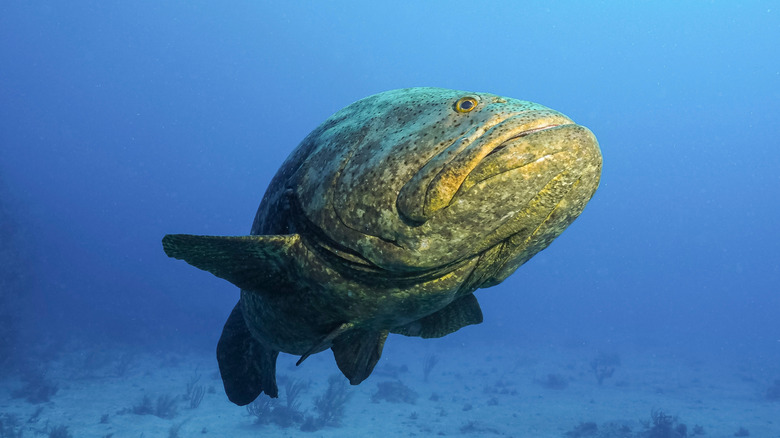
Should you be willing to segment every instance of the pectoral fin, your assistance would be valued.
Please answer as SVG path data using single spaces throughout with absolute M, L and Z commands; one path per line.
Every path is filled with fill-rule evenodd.
M 196 267 L 229 281 L 244 290 L 270 290 L 289 277 L 296 251 L 305 251 L 298 234 L 286 235 L 213 236 L 204 236 L 181 234 L 168 234 L 161 240 L 167 256 L 183 260 Z
M 478 324 L 482 322 L 483 318 L 482 313 L 476 298 L 473 294 L 468 294 L 454 301 L 440 310 L 436 312 L 411 323 L 393 329 L 391 332 L 408 336 L 417 336 L 425 338 L 441 337 L 454 332 L 465 326 L 473 324 Z
M 351 385 L 358 385 L 370 375 L 381 356 L 383 346 L 388 335 L 388 331 L 354 330 L 337 337 L 334 341 L 331 348 L 340 371 L 349 379 Z

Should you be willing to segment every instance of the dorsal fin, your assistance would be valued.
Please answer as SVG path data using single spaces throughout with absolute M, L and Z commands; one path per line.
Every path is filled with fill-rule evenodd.
M 193 266 L 211 273 L 232 283 L 242 289 L 253 291 L 278 289 L 274 287 L 280 285 L 289 278 L 297 252 L 305 251 L 298 234 L 284 235 L 215 236 L 205 236 L 182 234 L 168 234 L 162 240 L 163 248 L 168 256 L 185 261 Z
M 279 352 L 263 346 L 260 342 L 253 338 L 245 323 L 239 303 L 234 308 L 225 324 L 217 346 L 217 356 L 219 368 L 226 394 L 231 401 L 240 406 L 248 405 L 263 392 L 274 398 L 278 396 L 278 389 L 275 376 L 276 372 L 276 360 Z

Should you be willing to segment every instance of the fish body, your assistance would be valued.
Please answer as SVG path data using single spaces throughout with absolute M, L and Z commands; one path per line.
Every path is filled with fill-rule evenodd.
M 483 320 L 473 291 L 496 285 L 555 239 L 581 212 L 598 187 L 602 161 L 599 146 L 592 132 L 558 112 L 534 103 L 488 94 L 436 88 L 413 88 L 387 91 L 355 102 L 330 117 L 306 137 L 281 166 L 262 199 L 249 236 L 220 237 L 216 236 L 168 235 L 162 240 L 165 252 L 240 286 L 242 295 L 225 326 L 216 352 L 228 397 L 237 404 L 248 404 L 262 392 L 276 397 L 275 362 L 279 351 L 302 356 L 301 361 L 310 355 L 331 348 L 340 369 L 353 385 L 369 377 L 389 333 L 436 338 Z

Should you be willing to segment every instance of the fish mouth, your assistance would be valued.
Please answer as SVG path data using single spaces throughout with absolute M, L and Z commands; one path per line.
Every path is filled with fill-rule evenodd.
M 453 141 L 451 145 L 427 162 L 401 190 L 397 202 L 398 211 L 403 219 L 410 225 L 420 225 L 424 223 L 440 210 L 449 206 L 457 194 L 490 176 L 525 165 L 532 156 L 520 156 L 512 151 L 516 149 L 514 145 L 545 133 L 556 128 L 574 123 L 570 118 L 550 110 L 534 118 L 527 113 L 521 113 L 492 124 L 481 132 L 471 132 Z
M 540 148 L 530 137 L 545 134 L 552 129 L 574 125 L 573 123 L 562 124 L 558 123 L 552 123 L 521 131 L 513 135 L 496 146 L 469 172 L 453 198 L 454 199 L 460 194 L 477 184 L 506 172 L 512 171 L 529 165 L 542 162 L 551 159 L 565 150 Z
M 480 245 L 470 245 L 478 253 L 503 242 L 502 256 L 521 264 L 544 247 L 555 237 L 577 216 L 598 186 L 601 164 L 601 156 L 596 139 L 587 128 L 573 123 L 540 125 L 532 129 L 517 131 L 492 149 L 466 177 L 448 206 L 440 214 L 450 222 L 459 221 L 466 229 L 483 230 Z
M 543 131 L 562 125 L 560 124 L 550 124 L 530 129 L 523 131 L 511 137 L 500 144 L 487 154 L 485 158 L 486 158 L 506 148 L 507 144 L 515 140 L 537 132 Z

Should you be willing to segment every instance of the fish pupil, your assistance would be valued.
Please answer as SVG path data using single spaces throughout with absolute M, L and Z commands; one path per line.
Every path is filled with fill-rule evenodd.
M 473 106 L 473 102 L 467 100 L 461 103 L 461 109 L 466 110 L 468 110 L 472 108 Z

